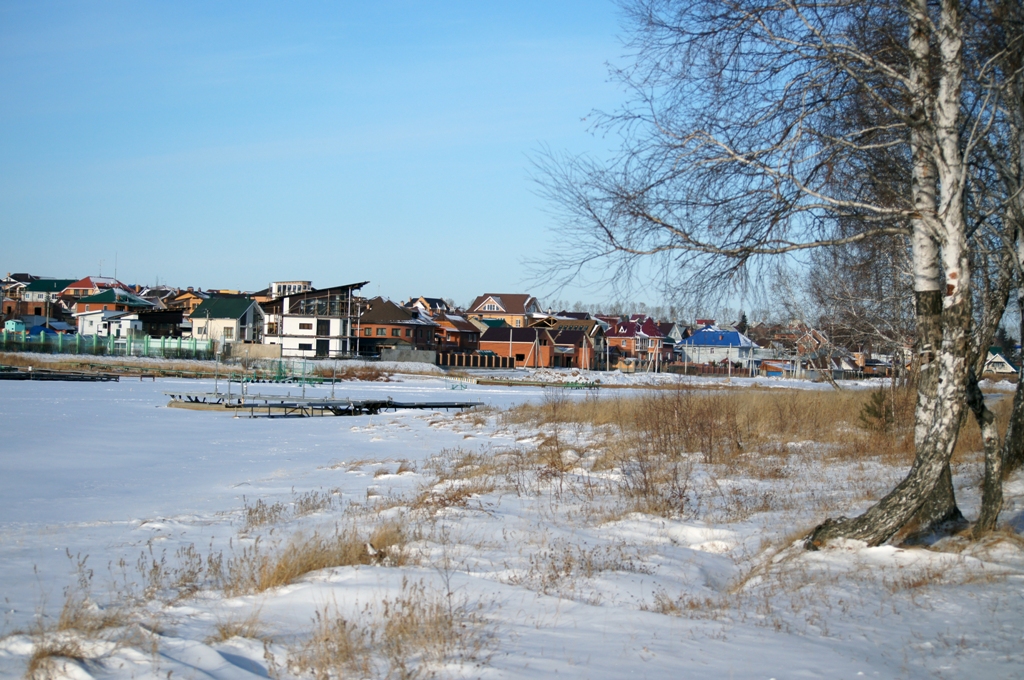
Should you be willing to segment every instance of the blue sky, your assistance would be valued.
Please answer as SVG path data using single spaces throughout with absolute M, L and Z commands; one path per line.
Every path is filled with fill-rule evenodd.
M 530 179 L 530 158 L 540 147 L 602 154 L 613 142 L 590 135 L 586 117 L 594 109 L 613 109 L 624 94 L 607 76 L 622 51 L 618 11 L 611 2 L 551 1 L 504 3 L 84 3 L 6 2 L 0 5 L 0 270 L 69 278 L 115 271 L 122 281 L 257 290 L 273 280 L 310 279 L 317 287 L 370 279 L 366 292 L 402 299 L 415 295 L 451 297 L 463 305 L 481 292 L 549 292 L 526 275 L 521 261 L 551 246 L 552 218 Z M 567 289 L 560 297 L 602 301 L 602 291 Z

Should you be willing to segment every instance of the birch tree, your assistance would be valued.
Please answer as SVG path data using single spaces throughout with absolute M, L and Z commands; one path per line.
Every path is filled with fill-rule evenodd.
M 968 57 L 985 53 L 972 43 L 960 0 L 836 0 L 828 3 L 806 0 L 636 0 L 625 7 L 632 26 L 631 67 L 617 73 L 633 96 L 621 111 L 601 117 L 600 126 L 622 137 L 621 153 L 607 164 L 582 158 L 548 157 L 542 164 L 544 188 L 562 211 L 562 242 L 581 244 L 553 260 L 553 268 L 570 275 L 598 261 L 616 277 L 652 260 L 679 289 L 700 297 L 754 272 L 770 258 L 895 236 L 906 237 L 910 244 L 918 372 L 914 438 L 917 455 L 905 479 L 860 517 L 827 519 L 806 540 L 810 549 L 839 536 L 882 544 L 923 513 L 932 520 L 954 506 L 948 465 L 970 395 L 975 406 L 971 356 L 973 261 L 977 254 L 976 230 L 966 224 L 969 165 L 991 128 L 994 92 L 1001 92 L 1005 46 L 991 50 L 988 62 L 973 61 L 970 77 L 987 84 L 964 94 Z M 890 180 L 877 174 L 879 154 L 903 156 L 906 175 Z M 870 185 L 891 187 L 889 192 L 863 190 Z

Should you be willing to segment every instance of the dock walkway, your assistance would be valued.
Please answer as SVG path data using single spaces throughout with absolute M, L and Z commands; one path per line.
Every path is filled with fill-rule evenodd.
M 430 402 L 398 402 L 391 399 L 365 399 L 361 400 L 328 398 L 308 398 L 279 395 L 228 394 L 220 392 L 164 392 L 171 397 L 170 407 L 206 410 L 230 410 L 253 417 L 297 417 L 375 415 L 382 412 L 404 409 L 442 410 L 471 408 L 484 405 L 480 402 L 460 401 Z

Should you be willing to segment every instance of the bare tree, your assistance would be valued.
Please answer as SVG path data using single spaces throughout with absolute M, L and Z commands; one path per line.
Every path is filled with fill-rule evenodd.
M 807 539 L 809 548 L 835 537 L 858 538 L 874 545 L 888 540 L 921 513 L 943 487 L 952 490 L 948 465 L 967 403 L 972 364 L 971 332 L 974 328 L 972 264 L 980 257 L 978 229 L 966 222 L 970 164 L 993 124 L 995 93 L 1002 92 L 1007 44 L 980 50 L 959 0 L 782 0 L 709 0 L 698 4 L 679 0 L 634 0 L 625 6 L 632 26 L 632 66 L 617 73 L 633 95 L 622 111 L 602 117 L 602 126 L 623 136 L 622 153 L 609 162 L 549 155 L 541 163 L 544 189 L 562 210 L 563 242 L 581 243 L 580 249 L 554 258 L 553 269 L 571 275 L 599 261 L 613 277 L 629 276 L 650 259 L 676 287 L 675 296 L 706 299 L 746 276 L 757 275 L 767 258 L 899 236 L 909 240 L 918 372 L 914 463 L 904 480 L 860 517 L 827 520 Z M 893 179 L 880 172 L 879 154 L 901 157 L 903 173 Z M 1007 258 L 997 258 L 996 276 L 1007 267 Z M 965 73 L 979 86 L 964 91 Z M 938 509 L 956 507 L 951 496 Z M 869 185 L 889 190 L 863 191 Z

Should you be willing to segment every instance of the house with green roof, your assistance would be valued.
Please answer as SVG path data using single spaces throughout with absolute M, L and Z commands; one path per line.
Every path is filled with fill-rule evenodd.
M 255 343 L 261 342 L 264 314 L 256 300 L 243 296 L 231 296 L 229 297 L 212 297 L 204 301 L 189 315 L 192 325 L 192 337 L 201 340 L 210 340 L 222 343 L 244 342 Z
M 87 336 L 95 335 L 106 336 L 111 320 L 126 313 L 153 309 L 156 305 L 125 290 L 118 288 L 109 288 L 99 293 L 78 299 L 74 306 L 75 311 L 73 315 L 76 320 L 79 334 Z M 140 330 L 142 326 L 132 327 L 132 330 Z
M 38 316 L 50 316 L 49 310 L 57 311 L 55 306 L 59 301 L 61 294 L 67 286 L 74 282 L 74 279 L 37 279 L 27 284 L 22 291 L 22 300 L 27 313 Z

